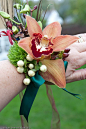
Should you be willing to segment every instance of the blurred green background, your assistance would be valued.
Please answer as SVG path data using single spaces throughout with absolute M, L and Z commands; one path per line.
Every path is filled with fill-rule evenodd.
M 58 111 L 60 116 L 61 124 L 61 129 L 86 129 L 86 85 L 86 80 L 82 80 L 84 81 L 79 81 L 67 84 L 66 88 L 70 91 L 76 93 L 78 93 L 82 95 L 82 100 L 80 100 L 72 96 L 61 89 L 55 86 L 51 86 Z M 46 4 L 45 5 L 45 0 L 43 0 L 42 4 L 42 8 L 44 12 L 45 11 L 48 5 L 53 3 L 53 4 L 50 8 L 49 6 L 49 11 L 55 9 L 56 9 L 61 17 L 62 17 L 63 21 L 62 28 L 63 26 L 62 34 L 74 34 L 86 32 L 86 0 L 55 0 L 57 1 L 50 0 L 46 0 Z M 46 94 L 46 89 L 45 85 L 42 85 L 40 88 L 33 105 L 30 113 L 29 120 L 29 124 L 31 129 L 50 129 L 50 125 L 52 116 L 52 109 Z M 17 95 L 0 113 L 0 126 L 9 127 L 21 127 L 21 123 L 19 113 L 20 106 L 20 102 L 19 95 Z M 33 7 L 35 6 L 32 4 L 38 4 L 38 1 L 34 1 L 36 2 L 30 1 L 30 5 Z M 86 65 L 85 65 L 81 68 L 86 68 Z M 77 29 L 73 29 L 75 28 L 75 25 Z M 71 31 L 71 27 L 72 25 L 72 29 Z M 69 23 L 68 21 L 69 18 Z

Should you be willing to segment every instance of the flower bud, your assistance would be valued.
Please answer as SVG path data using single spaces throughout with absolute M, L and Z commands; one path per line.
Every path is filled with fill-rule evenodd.
M 17 64 L 19 67 L 23 67 L 24 66 L 24 62 L 21 60 L 20 59 L 17 63 Z
M 30 11 L 30 9 L 29 5 L 25 5 L 24 9 L 21 10 L 20 13 L 26 13 Z
M 35 76 L 35 72 L 33 70 L 29 70 L 28 73 L 29 76 L 31 77 Z
M 47 71 L 47 69 L 46 65 L 41 65 L 40 70 L 40 71 L 45 72 Z
M 42 22 L 40 21 L 38 21 L 38 23 L 42 30 Z
M 12 23 L 9 21 L 7 21 L 6 24 L 8 28 L 12 29 Z
M 21 10 L 21 6 L 23 5 L 21 5 L 17 3 L 16 5 L 15 3 L 13 7 L 19 10 L 20 8 Z
M 34 8 L 35 11 L 37 9 L 37 5 L 35 5 Z
M 68 53 L 70 50 L 71 49 L 67 48 L 64 50 L 64 53 Z
M 35 68 L 34 67 L 34 65 L 33 64 L 29 64 L 29 66 L 27 66 L 31 69 Z
M 14 34 L 17 34 L 18 32 L 18 28 L 16 26 L 12 26 L 12 30 Z
M 17 72 L 22 73 L 24 72 L 24 68 L 22 67 L 17 67 Z
M 0 14 L 3 18 L 8 19 L 10 18 L 10 15 L 8 13 L 1 11 L 0 10 Z
M 31 81 L 29 78 L 25 78 L 23 81 L 23 82 L 25 85 L 29 85 Z
M 67 53 L 63 53 L 63 58 L 65 58 L 69 56 L 69 54 Z
M 34 59 L 28 54 L 26 57 L 26 58 L 28 61 L 32 61 Z

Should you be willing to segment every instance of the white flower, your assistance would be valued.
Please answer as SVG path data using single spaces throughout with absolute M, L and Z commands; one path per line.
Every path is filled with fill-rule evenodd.
M 33 70 L 29 70 L 28 73 L 29 76 L 31 77 L 35 76 L 35 72 Z
M 23 67 L 24 66 L 24 62 L 21 60 L 20 59 L 17 63 L 17 64 L 19 67 Z
M 22 73 L 24 72 L 24 68 L 22 67 L 17 67 L 17 72 Z
M 45 72 L 47 71 L 47 69 L 46 65 L 41 65 L 40 70 L 40 71 Z
M 28 61 L 32 61 L 34 59 L 28 54 L 26 57 L 26 58 Z
M 23 81 L 23 82 L 25 85 L 29 85 L 31 81 L 29 78 L 25 78 Z
M 33 70 L 34 66 L 33 64 L 29 64 L 28 66 L 31 70 L 32 68 Z

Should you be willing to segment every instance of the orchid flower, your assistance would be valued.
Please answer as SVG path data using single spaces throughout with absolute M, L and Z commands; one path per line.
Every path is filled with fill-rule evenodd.
M 63 36 L 62 34 L 61 36 L 61 26 L 58 22 L 54 22 L 49 25 L 46 27 L 45 27 L 43 31 L 35 19 L 30 16 L 26 16 L 27 26 L 30 37 L 28 37 L 24 38 L 19 41 L 18 45 L 26 51 L 32 58 L 36 60 L 40 60 L 42 63 L 42 64 L 46 65 L 48 69 L 46 73 L 40 72 L 40 74 L 45 80 L 53 83 L 61 88 L 64 88 L 66 85 L 65 73 L 64 64 L 62 59 L 52 60 L 50 60 L 50 55 L 54 52 L 61 51 L 63 50 L 71 44 L 77 41 L 78 39 L 78 37 L 67 35 Z
M 13 35 L 13 34 L 12 30 L 8 30 L 5 32 L 6 31 L 2 31 L 0 32 L 6 34 L 1 36 L 8 36 L 10 44 L 13 45 L 13 43 L 11 35 Z

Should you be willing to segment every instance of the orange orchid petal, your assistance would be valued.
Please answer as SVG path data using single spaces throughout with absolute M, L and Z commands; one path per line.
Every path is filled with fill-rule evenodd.
M 31 45 L 30 47 L 31 43 L 31 38 L 30 37 L 26 37 L 26 38 L 21 39 L 18 43 L 19 46 L 23 49 L 29 54 L 30 54 L 31 57 L 33 57 L 33 55 L 31 49 Z
M 65 70 L 63 61 L 61 59 L 55 60 L 48 60 L 46 59 L 40 62 L 43 62 L 41 63 L 47 66 L 47 72 L 43 73 L 44 72 L 40 72 L 40 75 L 47 81 L 54 83 L 54 84 L 59 86 L 60 88 L 64 88 L 66 85 L 65 74 Z
M 79 38 L 75 36 L 65 35 L 66 36 L 61 35 L 59 36 L 54 39 L 53 40 L 53 45 L 54 43 L 53 47 L 53 51 L 61 51 L 68 47 L 70 45 L 78 40 Z
M 59 22 L 54 22 L 52 23 L 46 27 L 45 28 L 43 31 L 43 35 L 48 35 L 49 38 L 52 38 L 50 37 L 54 38 L 61 34 L 61 26 Z
M 26 16 L 27 25 L 28 29 L 28 32 L 31 37 L 33 37 L 33 33 L 38 33 L 42 34 L 42 32 L 41 28 L 35 19 L 29 16 Z

